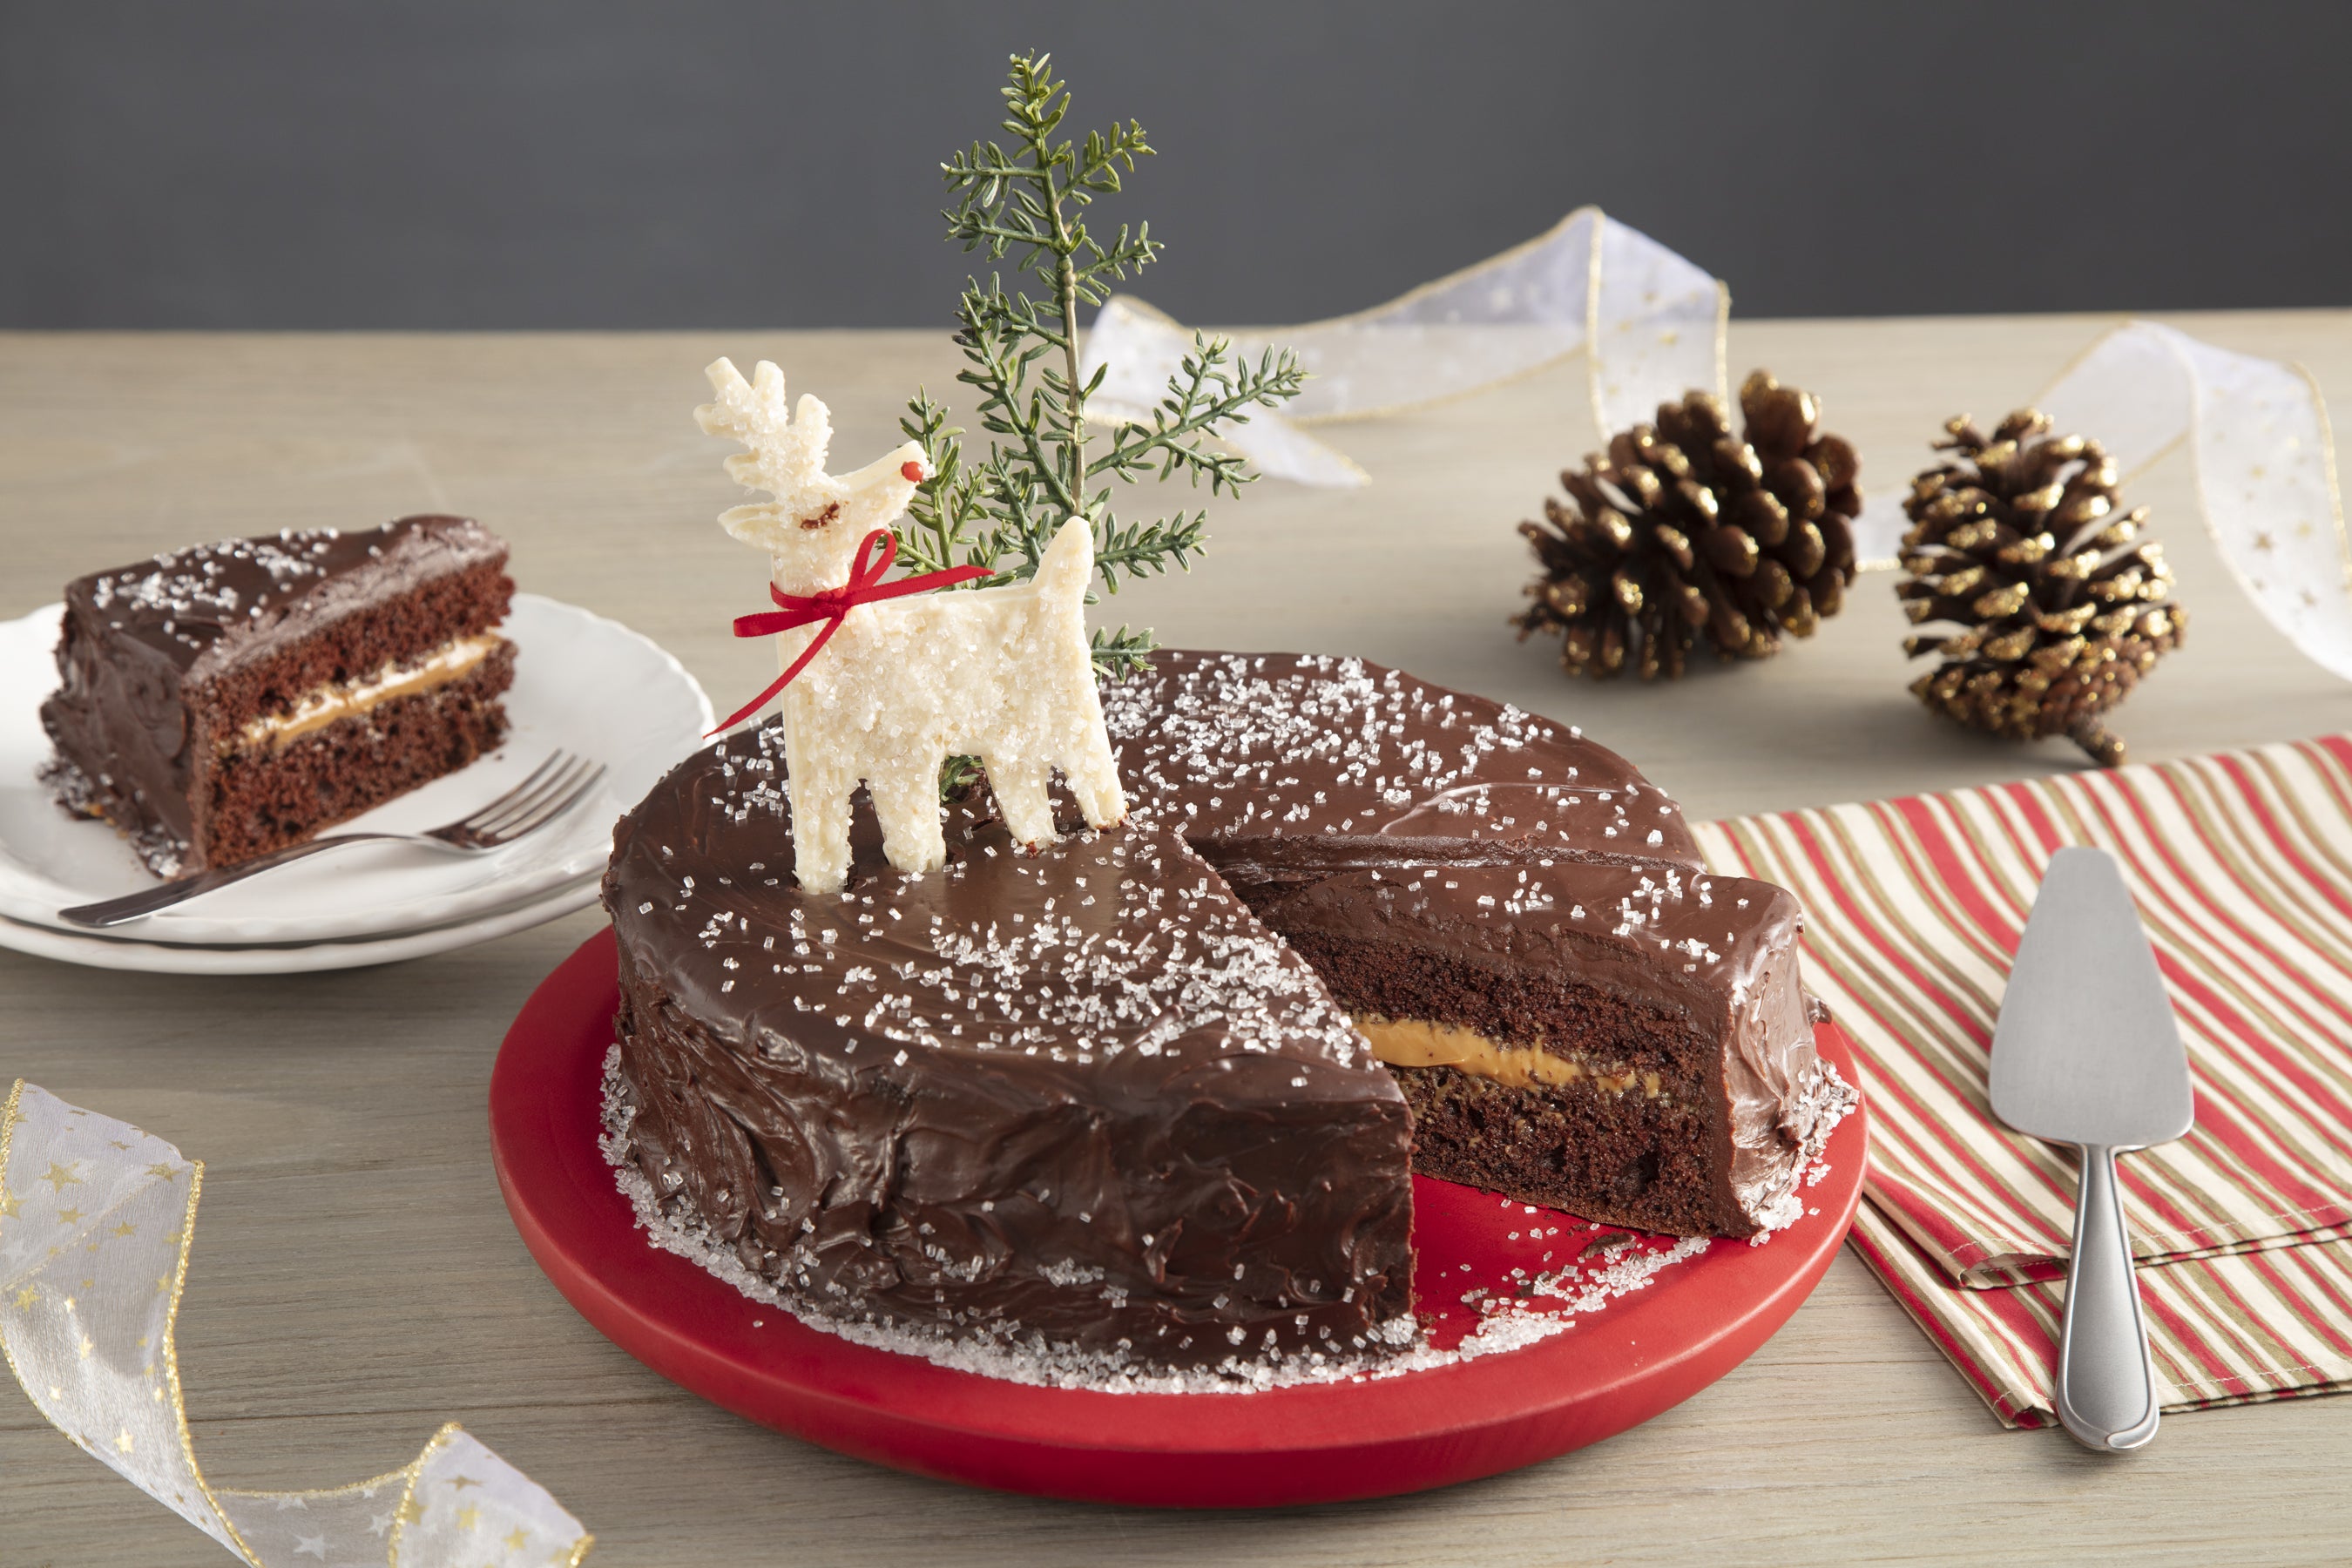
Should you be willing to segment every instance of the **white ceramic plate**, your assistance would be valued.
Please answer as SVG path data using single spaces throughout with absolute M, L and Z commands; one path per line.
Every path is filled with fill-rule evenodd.
M 152 945 L 299 947 L 444 931 L 496 914 L 551 906 L 606 862 L 613 821 L 696 746 L 713 721 L 709 699 L 676 658 L 630 629 L 572 605 L 520 594 L 502 629 L 518 646 L 516 683 L 505 700 L 512 731 L 499 751 L 342 826 L 415 832 L 456 819 L 508 791 L 551 752 L 562 749 L 604 762 L 610 771 L 596 791 L 554 825 L 499 851 L 464 858 L 392 844 L 356 847 L 300 862 L 119 929 L 112 934 Z M 0 945 L 25 947 L 16 935 L 34 927 L 89 941 L 55 911 L 152 885 L 153 879 L 108 825 L 67 817 L 36 775 L 51 752 L 37 719 L 38 704 L 58 684 L 54 660 L 61 605 L 0 626 Z
M 592 875 L 529 902 L 471 920 L 390 937 L 289 945 L 174 945 L 0 921 L 0 946 L 47 958 L 100 968 L 167 973 L 242 975 L 320 972 L 398 962 L 472 945 L 554 920 L 594 902 L 600 879 Z

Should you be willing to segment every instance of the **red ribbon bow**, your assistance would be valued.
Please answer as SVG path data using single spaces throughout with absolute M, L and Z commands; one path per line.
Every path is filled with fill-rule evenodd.
M 846 584 L 806 596 L 785 594 L 771 584 L 769 593 L 780 610 L 742 616 L 734 620 L 733 632 L 737 637 L 763 637 L 824 621 L 824 625 L 801 655 L 757 697 L 707 733 L 719 734 L 753 714 L 785 688 L 821 650 L 853 607 L 991 576 L 990 569 L 973 564 L 914 574 L 886 584 L 880 581 L 890 569 L 898 552 L 895 538 L 887 529 L 875 529 L 863 539 Z M 879 559 L 868 561 L 879 542 Z

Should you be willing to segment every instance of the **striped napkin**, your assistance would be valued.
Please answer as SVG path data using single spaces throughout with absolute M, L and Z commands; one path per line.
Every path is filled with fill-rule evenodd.
M 2092 844 L 2115 852 L 2132 888 L 2179 1018 L 2197 1091 L 2197 1126 L 2187 1139 L 2123 1159 L 2120 1176 L 2165 1409 L 2187 1409 L 2352 1387 L 2352 736 L 1941 795 L 1701 824 L 1700 845 L 1716 868 L 1785 885 L 1807 908 L 1806 977 L 1860 1048 L 1873 1114 L 1872 1171 L 1853 1240 L 1864 1259 L 2008 1426 L 2050 1424 L 2074 1179 L 2073 1151 L 2010 1133 L 1992 1119 L 1986 1095 L 1990 1042 L 2011 959 L 2048 858 L 2061 846 Z

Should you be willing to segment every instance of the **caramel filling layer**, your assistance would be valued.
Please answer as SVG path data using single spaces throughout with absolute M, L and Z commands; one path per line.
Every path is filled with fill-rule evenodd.
M 1621 1095 L 1638 1087 L 1647 1099 L 1663 1098 L 1659 1075 L 1654 1071 L 1638 1071 L 1621 1064 L 1604 1064 L 1582 1056 L 1562 1056 L 1547 1050 L 1496 1041 L 1475 1031 L 1446 1024 L 1417 1019 L 1391 1019 L 1374 1015 L 1360 1015 L 1352 1020 L 1381 1062 L 1399 1067 L 1444 1066 L 1517 1088 L 1588 1083 L 1600 1091 Z
M 452 640 L 422 658 L 407 663 L 390 663 L 363 679 L 325 684 L 302 696 L 289 711 L 259 717 L 246 723 L 223 750 L 279 746 L 342 720 L 362 714 L 384 701 L 427 691 L 463 679 L 488 658 L 505 640 L 491 632 Z

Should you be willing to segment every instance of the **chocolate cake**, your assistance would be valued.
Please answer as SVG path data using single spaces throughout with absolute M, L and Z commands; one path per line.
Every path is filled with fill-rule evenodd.
M 1677 807 L 1622 760 L 1563 726 L 1351 658 L 1161 653 L 1152 673 L 1103 693 L 1132 814 L 1125 825 L 1020 854 L 979 792 L 950 814 L 945 870 L 901 874 L 883 861 L 870 808 L 859 806 L 847 891 L 811 897 L 795 886 L 780 731 L 733 736 L 688 760 L 619 824 L 604 892 L 620 945 L 621 991 L 608 1146 L 652 1226 L 803 1315 L 932 1344 L 1008 1348 L 1056 1365 L 1212 1371 L 1349 1364 L 1411 1342 L 1411 1169 L 1642 1228 L 1746 1237 L 1791 1217 L 1790 1193 L 1834 1119 L 1841 1089 L 1814 1060 L 1794 955 L 1795 908 L 1777 889 L 1704 875 Z
M 299 531 L 193 547 L 69 583 L 58 658 L 63 683 L 40 710 L 57 752 L 45 775 L 68 811 L 110 821 L 162 877 L 235 863 L 289 844 L 468 763 L 501 741 L 507 725 L 499 696 L 512 684 L 514 647 L 495 632 L 512 597 L 505 544 L 470 519 L 416 515 L 363 531 Z
M 1536 864 L 1516 868 L 1433 868 L 1338 876 L 1290 895 L 1266 912 L 1266 921 L 1313 967 L 1400 1083 L 1414 1114 L 1415 1169 L 1586 1218 L 1662 1233 L 1748 1237 L 1794 1218 L 1801 1163 L 1820 1147 L 1833 1091 L 1811 1046 L 1810 1005 L 1799 982 L 1794 938 L 1801 921 L 1793 898 L 1777 886 L 1664 867 Z
M 698 754 L 623 823 L 605 890 L 623 937 L 620 1074 L 632 1111 L 628 1154 L 661 1197 L 681 1205 L 756 1273 L 791 1287 L 821 1310 L 947 1324 L 976 1340 L 1182 1365 L 1251 1354 L 1358 1351 L 1409 1327 L 1409 1122 L 1403 1098 L 1305 964 L 1264 930 L 1169 829 L 1139 822 L 1021 856 L 1001 825 L 963 810 L 949 826 L 951 867 L 929 877 L 889 868 L 869 809 L 856 819 L 852 892 L 812 900 L 793 887 L 773 766 L 782 734 L 776 728 Z

